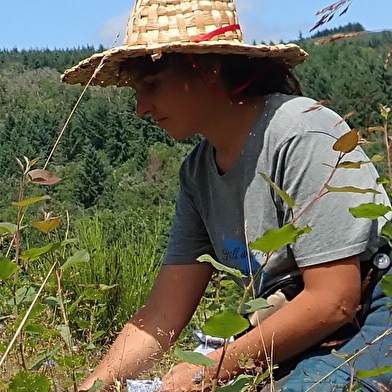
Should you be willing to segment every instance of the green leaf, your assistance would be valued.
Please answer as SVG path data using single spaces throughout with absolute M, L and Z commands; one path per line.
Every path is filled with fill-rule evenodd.
M 385 366 L 371 370 L 358 370 L 356 373 L 356 377 L 361 380 L 368 378 L 373 378 L 384 374 L 391 373 L 392 373 L 392 366 Z
M 267 174 L 263 173 L 259 173 L 263 178 L 275 191 L 290 208 L 292 208 L 296 206 L 295 201 L 284 191 L 275 183 L 269 178 Z
M 217 315 L 213 316 L 207 320 L 203 328 L 202 329 L 204 333 L 212 336 L 219 337 L 226 339 L 243 332 L 249 327 L 249 321 L 244 318 L 236 312 L 228 310 Z
M 50 390 L 51 384 L 48 378 L 41 374 L 32 374 L 27 372 L 21 371 L 16 374 L 13 378 L 9 386 L 8 392 L 47 392 Z
M 93 336 L 93 340 L 95 340 L 106 334 L 106 331 L 101 330 L 96 332 L 95 332 Z
M 388 177 L 384 176 L 382 177 L 377 178 L 376 183 L 379 184 L 390 184 L 390 179 Z
M 388 107 L 384 105 L 380 104 L 379 105 L 380 109 L 380 113 L 381 115 L 384 119 L 388 119 L 388 115 L 391 109 Z
M 384 224 L 384 225 L 381 230 L 381 232 L 384 237 L 388 242 L 390 245 L 391 247 L 392 243 L 392 222 L 388 221 Z
M 364 391 L 364 387 L 362 383 L 358 382 L 357 381 L 354 385 L 350 385 L 350 384 L 345 385 L 342 391 L 343 392 L 362 392 Z
M 345 361 L 349 360 L 352 356 L 352 354 L 342 352 L 338 352 L 336 349 L 332 349 L 331 353 L 337 357 Z
M 44 310 L 45 307 L 41 304 L 35 304 L 35 305 L 32 309 L 30 313 L 29 318 L 31 320 L 35 319 L 41 315 Z
M 371 161 L 372 162 L 374 163 L 381 162 L 384 160 L 384 156 L 380 155 L 379 155 L 375 154 L 377 155 L 372 156 Z
M 0 222 L 0 233 L 5 233 L 14 234 L 17 230 L 17 225 L 13 224 L 14 223 L 4 222 Z
M 60 332 L 61 337 L 63 338 L 66 343 L 68 347 L 73 347 L 73 341 L 71 333 L 69 326 L 65 325 L 59 325 L 55 328 Z
M 249 301 L 244 304 L 240 311 L 241 314 L 247 314 L 252 313 L 260 309 L 264 309 L 272 306 L 263 298 L 258 298 Z
M 92 291 L 92 292 L 97 293 L 95 296 L 94 300 L 100 299 L 98 294 L 102 294 L 103 293 L 99 293 L 97 290 L 89 289 L 85 289 L 79 296 L 79 297 L 70 304 L 67 310 L 68 312 L 68 314 L 72 314 L 76 309 L 77 311 L 80 302 L 85 299 L 88 294 Z M 86 298 L 89 299 L 91 298 Z
M 32 226 L 39 230 L 45 234 L 47 234 L 52 231 L 58 227 L 60 223 L 60 219 L 58 217 L 54 217 L 41 221 L 36 221 L 32 222 Z
M 73 244 L 77 242 L 77 240 L 78 239 L 72 238 L 64 240 L 61 243 L 61 244 L 63 247 L 69 244 Z
M 40 324 L 26 324 L 24 328 L 24 332 L 29 334 L 36 335 L 44 335 L 47 330 L 47 329 Z
M 88 251 L 84 249 L 84 250 L 77 251 L 73 256 L 69 257 L 66 261 L 61 267 L 62 271 L 76 264 L 81 263 L 89 262 L 90 261 L 90 257 Z
M 25 304 L 29 304 L 30 303 L 34 300 L 36 293 L 35 289 L 33 287 L 29 286 L 30 287 L 23 287 L 19 288 L 16 292 L 16 305 L 19 305 L 23 303 Z M 14 304 L 14 300 L 7 302 L 12 305 Z
M 58 358 L 57 361 L 61 366 L 72 369 L 80 368 L 86 364 L 86 356 L 84 355 L 71 355 L 67 356 L 63 356 Z
M 392 275 L 384 275 L 381 282 L 381 287 L 386 296 L 391 297 L 392 299 Z
M 50 359 L 56 354 L 60 347 L 61 346 L 57 346 L 56 348 L 40 357 L 36 362 L 29 367 L 29 370 L 33 370 L 34 371 L 39 370 L 39 369 L 46 361 Z
M 219 284 L 221 287 L 228 288 L 235 286 L 236 286 L 236 284 L 233 280 L 229 279 L 224 279 L 220 281 Z
M 261 382 L 270 378 L 271 378 L 271 370 L 274 370 L 278 368 L 280 366 L 276 365 L 272 365 L 272 367 L 271 369 L 267 369 L 262 373 L 258 374 L 255 380 L 255 384 L 257 385 L 261 384 Z
M 214 267 L 214 268 L 218 270 L 229 274 L 238 278 L 242 278 L 246 276 L 242 274 L 242 272 L 236 269 L 228 267 L 214 260 L 210 255 L 206 254 L 205 255 L 201 255 L 197 260 L 197 261 L 202 262 L 206 262 L 211 263 Z
M 338 164 L 337 168 L 354 169 L 359 169 L 363 165 L 371 163 L 375 163 L 380 162 L 384 160 L 384 157 L 380 155 L 375 155 L 370 159 L 372 160 L 364 161 L 344 161 Z
M 111 285 L 99 284 L 99 290 L 103 291 L 107 291 L 118 286 L 118 284 Z
M 101 380 L 99 379 L 95 381 L 93 385 L 87 392 L 93 392 L 98 391 L 104 387 L 105 385 L 105 383 Z
M 86 288 L 82 293 L 81 295 L 87 300 L 91 300 L 96 301 L 102 300 L 104 297 L 104 293 L 97 288 Z
M 214 311 L 220 310 L 221 306 L 220 308 L 220 305 L 214 302 L 213 302 L 207 307 L 207 311 L 208 310 L 212 312 L 216 312 Z
M 89 329 L 90 325 L 90 322 L 79 318 L 75 318 L 74 321 L 78 324 L 79 328 L 84 329 Z
M 45 246 L 40 248 L 31 248 L 21 253 L 21 259 L 25 261 L 33 261 L 38 259 L 42 256 L 58 249 L 61 247 L 61 243 L 50 243 Z
M 19 202 L 12 202 L 11 204 L 15 206 L 21 207 L 25 207 L 36 203 L 40 201 L 42 201 L 50 199 L 50 196 L 46 195 L 44 196 L 39 196 L 33 197 L 23 200 Z
M 19 266 L 6 257 L 0 257 L 0 279 L 5 280 L 9 278 L 14 275 L 14 273 L 18 270 Z
M 254 376 L 241 374 L 229 385 L 217 388 L 217 391 L 222 392 L 245 392 L 249 391 L 250 386 L 252 386 L 254 381 Z
M 356 218 L 367 218 L 373 220 L 385 215 L 392 210 L 389 206 L 381 204 L 369 203 L 365 203 L 356 207 L 350 208 L 349 209 L 350 213 Z
M 288 224 L 279 229 L 272 229 L 265 232 L 263 236 L 258 239 L 250 244 L 249 246 L 251 250 L 260 250 L 267 253 L 275 251 L 280 248 L 288 244 L 296 242 L 299 236 L 310 232 L 312 230 L 308 226 L 300 228 L 295 228 L 292 224 Z
M 56 306 L 60 304 L 60 302 L 56 297 L 50 296 L 48 297 L 46 297 L 43 301 L 43 303 L 54 306 Z
M 329 192 L 338 193 L 346 192 L 363 194 L 367 193 L 380 194 L 380 192 L 374 189 L 370 188 L 359 188 L 351 186 L 343 187 L 332 187 L 328 185 L 325 185 L 325 187 Z
M 349 161 L 344 161 L 337 165 L 337 168 L 353 169 L 357 169 L 361 168 L 361 165 L 366 163 L 370 163 L 372 161 L 366 161 L 368 162 L 362 161 L 355 162 Z
M 200 353 L 195 352 L 191 351 L 183 351 L 176 347 L 174 351 L 174 353 L 181 361 L 196 365 L 205 366 L 213 366 L 217 364 L 216 362 L 211 359 Z

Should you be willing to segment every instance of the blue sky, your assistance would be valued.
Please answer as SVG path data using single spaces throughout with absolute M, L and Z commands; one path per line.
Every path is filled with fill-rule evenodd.
M 123 33 L 125 29 L 128 16 L 135 0 L 1 0 L 0 48 L 11 48 L 15 47 L 19 49 L 40 48 L 69 48 L 88 45 L 98 46 L 100 43 L 106 47 L 110 47 L 118 32 Z M 253 39 L 258 42 L 281 41 L 288 42 L 297 38 L 300 31 L 306 36 L 319 18 L 314 13 L 338 0 L 235 0 L 246 43 L 252 43 Z M 353 0 L 348 13 L 341 17 L 336 16 L 326 27 L 331 28 L 351 22 L 359 22 L 368 30 L 376 31 L 384 29 L 391 29 L 392 0 Z

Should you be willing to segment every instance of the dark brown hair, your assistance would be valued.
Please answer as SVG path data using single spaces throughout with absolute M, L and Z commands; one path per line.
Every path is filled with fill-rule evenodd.
M 208 54 L 190 55 L 179 53 L 165 53 L 161 59 L 153 61 L 150 56 L 139 57 L 125 60 L 120 66 L 119 72 L 129 78 L 130 84 L 134 81 L 149 75 L 155 75 L 169 68 L 175 69 L 176 73 L 182 74 L 186 76 L 196 72 L 195 68 L 195 64 L 212 65 L 219 62 L 220 66 L 220 72 L 223 82 L 226 87 L 226 94 L 230 95 L 239 94 L 243 96 L 260 96 L 278 92 L 291 95 L 302 95 L 301 87 L 297 79 L 287 65 L 267 57 L 261 58 L 251 58 L 241 55 L 226 55 Z
M 237 91 L 246 96 L 252 96 L 265 95 L 273 93 L 282 93 L 292 95 L 302 95 L 301 87 L 298 81 L 286 64 L 279 62 L 267 57 L 263 58 L 251 58 L 239 55 L 222 56 L 220 73 L 229 92 Z

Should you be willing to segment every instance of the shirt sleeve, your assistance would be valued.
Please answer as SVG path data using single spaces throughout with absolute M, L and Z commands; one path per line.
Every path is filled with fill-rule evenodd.
M 169 238 L 167 249 L 163 260 L 163 264 L 193 264 L 197 263 L 197 258 L 204 254 L 214 255 L 214 253 L 209 236 L 204 223 L 193 199 L 185 193 L 183 186 L 181 186 L 176 203 L 176 209 L 173 224 Z
M 329 185 L 335 187 L 351 187 L 376 189 L 381 194 L 367 193 L 363 194 L 350 192 L 336 193 L 328 193 L 315 200 L 323 186 L 328 180 L 337 162 L 338 154 L 332 147 L 336 138 L 325 132 L 316 130 L 304 132 L 288 141 L 279 152 L 279 173 L 278 183 L 295 201 L 294 216 L 304 213 L 296 223 L 297 227 L 310 226 L 311 232 L 303 235 L 291 246 L 297 265 L 301 267 L 328 262 L 360 254 L 371 248 L 370 239 L 378 237 L 373 232 L 379 233 L 382 222 L 375 220 L 354 218 L 349 211 L 349 207 L 354 207 L 364 203 L 381 203 L 388 204 L 382 187 L 376 184 L 377 174 L 372 164 L 362 164 L 359 169 L 338 168 L 333 175 Z M 361 148 L 357 148 L 344 159 L 356 162 L 369 160 Z M 283 206 L 284 214 L 284 223 L 291 222 L 291 211 L 287 206 Z M 375 244 L 373 251 L 377 249 Z

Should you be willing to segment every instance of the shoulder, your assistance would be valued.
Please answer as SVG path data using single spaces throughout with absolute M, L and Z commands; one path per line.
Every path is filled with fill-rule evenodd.
M 268 120 L 266 135 L 278 143 L 284 143 L 289 140 L 296 137 L 300 137 L 310 133 L 313 134 L 322 134 L 330 137 L 337 138 L 349 130 L 348 126 L 337 113 L 310 98 L 301 96 L 292 96 L 280 94 L 274 94 L 268 97 L 266 104 L 266 113 Z
M 310 98 L 302 96 L 292 96 L 280 94 L 273 94 L 267 101 L 266 106 L 269 113 L 274 121 L 284 121 L 294 125 L 301 124 L 304 128 L 314 129 L 326 127 L 324 121 L 327 120 L 327 127 L 331 124 L 336 125 L 336 121 L 342 120 L 340 116 L 332 110 L 324 106 L 320 103 Z

